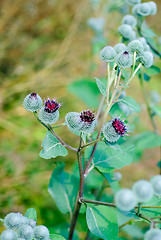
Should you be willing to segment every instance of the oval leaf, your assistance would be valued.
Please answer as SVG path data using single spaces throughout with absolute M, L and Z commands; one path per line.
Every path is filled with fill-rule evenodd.
M 106 98 L 107 94 L 106 87 L 104 83 L 102 81 L 95 77 L 96 82 L 97 86 L 99 89 L 102 95 L 104 95 Z
M 128 96 L 125 97 L 120 100 L 120 101 L 125 104 L 127 105 L 134 110 L 134 111 L 139 113 L 141 110 L 140 106 L 139 106 L 135 100 L 135 99 L 132 98 Z
M 53 240 L 65 240 L 65 238 L 63 236 L 55 234 L 50 234 L 50 239 Z
M 78 191 L 79 181 L 75 176 L 69 174 L 64 171 L 64 165 L 61 165 L 54 169 L 49 184 L 48 190 L 51 196 L 55 201 L 57 206 L 62 213 L 67 213 L 69 212 L 72 216 L 72 212 L 74 208 L 77 195 Z
M 37 214 L 35 209 L 34 208 L 30 208 L 26 211 L 25 216 L 26 217 L 29 219 L 33 219 L 36 223 L 37 221 Z
M 118 233 L 119 231 L 117 221 L 117 217 L 114 210 L 112 208 L 105 206 L 98 206 L 94 207 L 87 207 L 86 216 L 87 224 L 90 231 L 95 235 L 105 240 L 112 240 L 117 239 Z
M 68 153 L 67 149 L 57 140 L 55 136 L 52 135 L 50 131 L 47 131 L 45 138 L 42 144 L 43 150 L 42 149 L 39 155 L 41 155 L 39 156 L 45 159 L 56 158 L 58 156 L 66 156 Z

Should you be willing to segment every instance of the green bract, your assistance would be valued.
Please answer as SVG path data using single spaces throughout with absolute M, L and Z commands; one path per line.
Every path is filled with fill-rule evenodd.
M 144 47 L 142 43 L 138 40 L 135 40 L 131 41 L 128 45 L 128 50 L 132 53 L 137 52 L 138 53 L 142 53 L 144 51 Z
M 153 55 L 150 51 L 146 51 L 142 53 L 139 59 L 139 60 L 143 65 L 145 68 L 150 68 L 152 66 L 153 62 Z
M 17 240 L 17 233 L 10 229 L 6 229 L 8 230 L 4 230 L 1 235 L 1 240 Z
M 154 176 L 151 180 L 152 186 L 153 186 L 154 194 L 159 197 L 161 197 L 161 175 L 156 175 L 158 176 Z
M 141 0 L 126 0 L 127 4 L 130 4 L 128 5 L 133 6 L 141 2 Z
M 136 197 L 137 201 L 143 203 L 141 202 L 145 202 L 150 201 L 153 195 L 153 189 L 151 183 L 145 180 L 140 180 L 135 183 L 134 184 L 132 188 L 133 191 Z
M 123 51 L 127 51 L 127 48 L 125 44 L 123 43 L 119 43 L 115 45 L 114 48 L 117 54 L 118 54 Z
M 121 68 L 127 68 L 131 67 L 132 63 L 132 55 L 127 51 L 123 51 L 125 52 L 120 52 L 117 56 L 115 60 L 117 65 Z
M 122 21 L 122 24 L 127 24 L 131 26 L 131 27 L 135 27 L 137 23 L 137 22 L 134 16 L 130 15 L 126 15 L 126 17 L 125 15 Z
M 49 231 L 45 226 L 41 225 L 40 225 L 36 227 L 35 226 L 34 233 L 35 240 L 48 240 L 49 238 Z
M 45 111 L 45 106 L 44 106 L 40 109 L 39 114 L 39 119 L 43 122 L 47 124 L 51 124 L 50 125 L 55 123 L 59 118 L 59 110 L 57 110 L 54 112 L 49 112 Z
M 119 33 L 123 36 L 122 37 L 128 40 L 132 40 L 135 39 L 135 35 L 136 36 L 134 31 L 133 31 L 131 26 L 127 24 L 122 24 L 118 29 Z
M 115 195 L 115 201 L 117 208 L 118 208 L 122 211 L 129 211 L 133 209 L 136 205 L 136 199 L 134 193 L 129 189 L 122 189 L 118 191 Z
M 144 237 L 144 240 L 160 240 L 161 238 L 161 230 L 159 229 L 149 229 L 151 230 L 147 231 Z
M 112 124 L 112 123 L 111 119 L 110 121 L 106 123 L 103 127 L 102 134 L 103 132 L 103 135 L 108 142 L 114 142 L 119 141 L 117 140 L 121 137 L 120 136 L 116 131 Z
M 27 95 L 24 100 L 23 103 L 24 108 L 28 111 L 35 112 L 37 111 L 42 107 L 43 103 L 42 99 L 41 98 L 38 94 L 34 93 L 30 93 L 32 94 Z
M 114 60 L 116 56 L 116 52 L 114 48 L 110 46 L 107 46 L 103 48 L 100 53 L 100 58 L 101 60 L 106 62 L 110 62 L 114 61 Z

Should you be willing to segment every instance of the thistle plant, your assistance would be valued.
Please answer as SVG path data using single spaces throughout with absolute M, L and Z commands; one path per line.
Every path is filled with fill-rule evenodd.
M 72 173 L 69 173 L 64 170 L 64 164 L 58 162 L 56 167 L 53 171 L 49 184 L 48 190 L 61 213 L 68 214 L 70 219 L 67 220 L 67 233 L 61 233 L 67 240 L 78 239 L 91 239 L 103 239 L 107 240 L 122 239 L 119 235 L 123 228 L 137 221 L 145 221 L 150 227 L 142 237 L 146 240 L 151 240 L 160 239 L 161 234 L 160 225 L 161 211 L 160 213 L 161 203 L 160 199 L 161 193 L 161 179 L 160 175 L 155 176 L 149 181 L 142 179 L 134 183 L 131 189 L 125 188 L 120 188 L 119 182 L 122 177 L 118 170 L 132 163 L 134 159 L 138 138 L 132 137 L 132 128 L 129 116 L 133 113 L 139 114 L 141 110 L 140 105 L 131 97 L 126 95 L 126 90 L 131 87 L 131 82 L 136 80 L 136 76 L 139 76 L 142 87 L 143 85 L 143 72 L 153 67 L 154 55 L 157 51 L 144 37 L 141 33 L 142 26 L 145 16 L 156 14 L 156 6 L 154 2 L 144 3 L 134 0 L 127 0 L 125 3 L 132 7 L 132 12 L 134 16 L 130 15 L 126 15 L 122 20 L 122 24 L 118 29 L 119 34 L 121 35 L 122 41 L 113 46 L 109 45 L 104 45 L 97 57 L 99 61 L 107 66 L 106 75 L 106 79 L 100 79 L 96 76 L 94 84 L 101 97 L 97 109 L 84 109 L 80 112 L 69 112 L 65 114 L 63 123 L 59 123 L 59 113 L 65 104 L 61 104 L 52 95 L 52 100 L 49 98 L 43 102 L 40 96 L 36 93 L 31 93 L 25 97 L 23 105 L 26 110 L 31 111 L 38 122 L 47 130 L 46 135 L 43 141 L 40 156 L 45 159 L 52 159 L 59 156 L 66 157 L 70 151 L 76 154 L 77 164 Z M 7 229 L 1 235 L 1 240 L 21 239 L 36 240 L 63 239 L 63 237 L 50 234 L 48 229 L 43 225 L 35 226 L 34 210 L 30 210 L 23 216 L 17 213 L 11 213 L 3 219 L 4 225 Z M 63 140 L 57 133 L 57 128 L 62 128 L 66 131 L 70 131 L 71 136 L 77 137 L 79 144 L 73 142 L 72 146 Z M 102 34 L 104 25 L 104 21 L 100 19 L 88 19 L 88 25 L 94 30 L 95 34 Z M 76 230 L 80 214 L 87 225 L 86 234 L 82 236 Z M 96 179 L 97 174 L 102 181 L 97 192 L 95 187 L 90 187 L 89 180 L 91 176 L 93 185 L 98 184 Z M 147 108 L 153 125 L 155 125 L 150 106 L 147 103 Z M 159 147 L 161 144 L 161 137 L 154 132 L 154 136 L 159 142 Z M 111 188 L 112 196 L 106 190 L 107 186 Z

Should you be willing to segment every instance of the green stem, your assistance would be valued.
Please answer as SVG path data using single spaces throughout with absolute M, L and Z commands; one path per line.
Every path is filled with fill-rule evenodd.
M 126 222 L 120 226 L 119 225 L 119 229 L 120 229 L 127 225 L 131 224 L 131 223 L 135 220 L 131 219 L 130 220 Z
M 137 215 L 139 215 L 141 211 L 141 203 L 138 203 Z
M 79 151 L 75 148 L 74 148 L 71 146 L 67 144 L 54 132 L 53 128 L 49 125 L 47 125 L 40 120 L 37 115 L 36 112 L 33 112 L 36 119 L 49 131 L 53 134 L 62 145 L 73 151 L 77 152 Z
M 88 203 L 97 205 L 101 205 L 113 207 L 116 207 L 116 205 L 112 203 L 103 202 L 101 201 L 91 200 L 83 199 L 82 197 L 81 202 L 84 203 Z
M 82 146 L 81 149 L 83 149 L 96 143 L 102 141 L 103 137 L 100 138 L 95 140 L 96 141 L 91 141 L 91 142 L 87 144 Z

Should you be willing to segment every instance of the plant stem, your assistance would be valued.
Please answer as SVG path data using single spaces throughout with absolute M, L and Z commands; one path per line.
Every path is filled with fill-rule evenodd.
M 77 152 L 79 151 L 75 148 L 74 148 L 71 146 L 67 144 L 54 132 L 53 128 L 49 125 L 47 125 L 40 120 L 37 115 L 35 111 L 34 114 L 34 115 L 37 120 L 49 131 L 56 137 L 59 142 L 61 142 L 62 145 L 73 151 Z
M 131 219 L 130 220 L 121 225 L 119 228 L 120 229 L 127 225 L 131 224 L 131 223 L 135 220 Z
M 76 201 L 75 208 L 72 218 L 70 228 L 68 240 L 72 240 L 74 232 L 76 226 L 77 220 L 81 206 L 81 202 L 78 200 L 81 199 L 83 196 L 84 178 L 83 173 L 83 169 L 81 156 L 82 144 L 82 138 L 80 133 L 80 141 L 78 150 L 77 155 L 78 162 L 79 168 L 80 179 L 79 192 L 78 196 Z
M 136 215 L 144 220 L 145 220 L 149 223 L 151 224 L 153 221 L 149 218 L 146 216 L 142 214 L 137 215 L 139 214 L 136 214 Z
M 109 102 L 109 97 L 110 83 L 110 76 L 111 78 L 110 73 L 110 64 L 108 61 L 107 66 L 108 79 L 107 84 L 107 105 Z
M 81 202 L 84 203 L 88 203 L 97 205 L 101 205 L 113 207 L 116 207 L 116 205 L 112 203 L 103 202 L 101 201 L 91 200 L 83 199 L 82 197 Z
M 139 215 L 141 210 L 141 203 L 138 203 L 137 215 Z
M 100 141 L 102 141 L 103 137 L 102 137 L 98 139 L 97 139 L 94 141 L 89 142 L 88 144 L 82 146 L 81 149 L 83 149 L 96 143 Z

